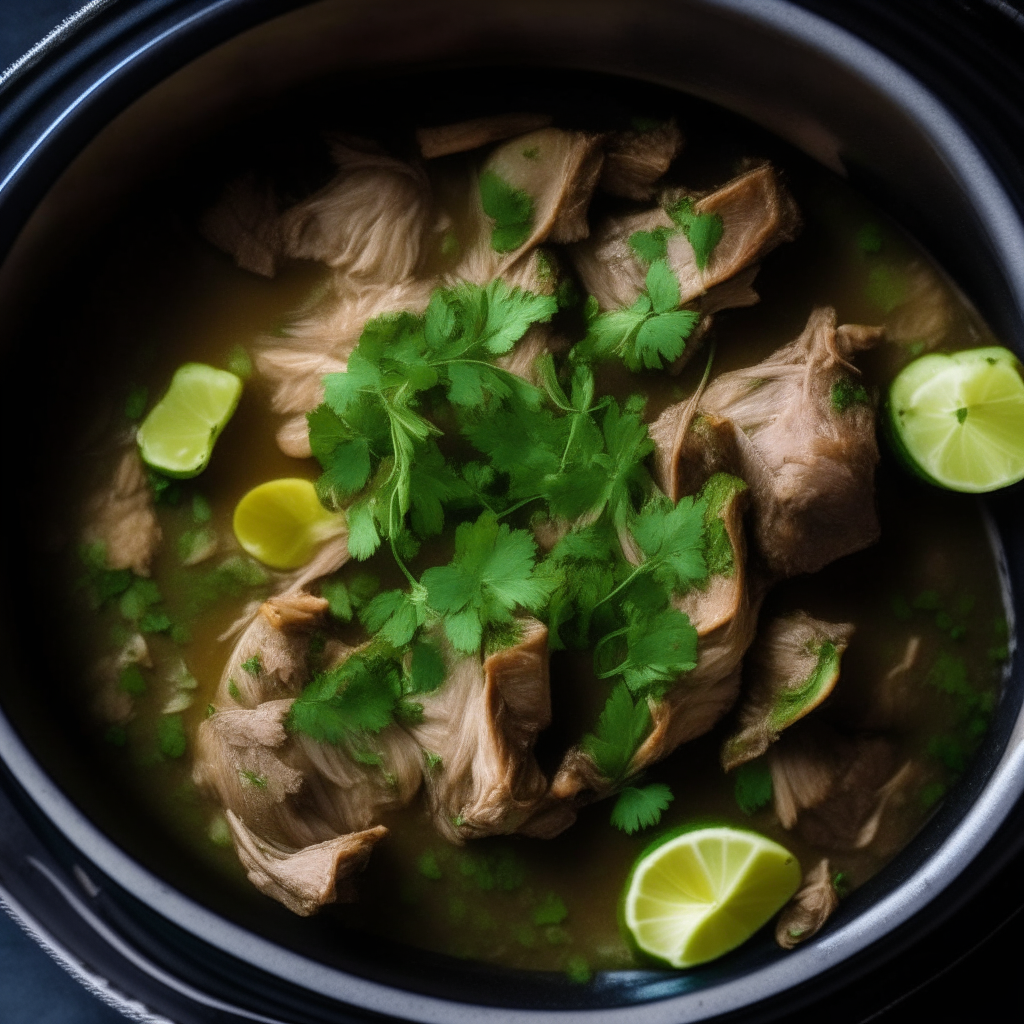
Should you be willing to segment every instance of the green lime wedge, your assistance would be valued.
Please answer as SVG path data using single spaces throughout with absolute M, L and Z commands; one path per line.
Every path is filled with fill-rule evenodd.
M 1024 381 L 1020 362 L 1012 352 L 1002 347 L 988 347 L 951 354 L 930 354 L 913 361 L 894 379 L 889 392 L 889 422 L 899 455 L 920 475 L 945 489 L 982 494 L 1024 480 Z
M 137 439 L 143 460 L 150 466 L 171 477 L 182 478 L 194 477 L 204 470 L 210 459 L 215 441 L 234 413 L 242 391 L 242 381 L 234 374 L 201 363 L 187 363 L 178 368 L 166 393 L 146 417 L 139 429 Z
M 244 495 L 235 508 L 233 526 L 236 537 L 245 551 L 268 566 L 283 570 L 298 568 L 308 563 L 323 542 L 346 531 L 346 520 L 343 514 L 329 512 L 320 503 L 313 484 L 308 480 L 296 478 L 283 478 L 261 484 Z
M 697 829 L 673 836 L 639 857 L 625 889 L 623 919 L 636 945 L 647 954 L 675 968 L 684 968 L 710 961 L 736 948 L 761 928 L 794 894 L 801 883 L 801 869 L 796 857 L 780 845 L 754 832 L 720 826 Z

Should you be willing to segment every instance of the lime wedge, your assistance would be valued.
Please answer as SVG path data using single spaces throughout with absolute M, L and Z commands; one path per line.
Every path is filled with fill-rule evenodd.
M 675 968 L 686 968 L 715 959 L 742 944 L 759 929 L 792 897 L 801 883 L 801 868 L 795 856 L 778 844 L 756 833 L 727 827 L 707 827 L 670 837 L 639 858 L 627 883 L 623 910 L 625 923 L 639 949 Z
M 323 542 L 345 531 L 346 521 L 343 514 L 330 512 L 323 507 L 311 481 L 297 478 L 283 478 L 261 484 L 244 495 L 235 508 L 233 526 L 236 537 L 245 551 L 268 566 L 283 570 L 298 568 L 308 563 Z
M 143 460 L 150 466 L 171 477 L 186 478 L 198 475 L 208 464 L 215 441 L 235 411 L 242 391 L 242 381 L 234 374 L 201 363 L 186 363 L 176 371 L 167 392 L 146 417 L 139 429 L 137 439 Z
M 930 354 L 913 361 L 894 379 L 889 392 L 889 419 L 898 452 L 915 471 L 933 483 L 950 490 L 974 493 L 988 492 L 1024 480 L 1024 381 L 1020 362 L 1012 352 L 1002 347 L 988 347 L 951 354 Z

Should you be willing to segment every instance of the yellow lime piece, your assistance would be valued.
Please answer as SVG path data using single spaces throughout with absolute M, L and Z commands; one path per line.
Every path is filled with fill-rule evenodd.
M 988 492 L 1024 480 L 1024 381 L 1021 364 L 1012 352 L 1002 347 L 987 347 L 950 354 L 930 354 L 910 363 L 894 380 L 889 391 L 889 418 L 901 456 L 921 475 L 946 489 L 974 493 Z
M 270 567 L 283 570 L 299 568 L 311 560 L 317 549 L 324 541 L 341 533 L 347 528 L 344 514 L 330 512 L 323 507 L 311 481 L 297 478 L 281 478 L 259 485 L 246 493 L 236 506 L 233 519 L 233 528 L 238 541 L 246 552 Z
M 242 390 L 242 381 L 235 374 L 200 363 L 186 363 L 176 371 L 167 392 L 148 414 L 139 429 L 137 439 L 143 460 L 150 466 L 171 477 L 186 478 L 196 476 L 207 467 L 216 440 L 236 409 Z
M 754 934 L 793 896 L 801 882 L 801 868 L 794 854 L 758 833 L 721 826 L 696 829 L 670 838 L 639 858 L 627 884 L 623 909 L 625 923 L 638 947 L 644 952 L 679 969 L 710 961 L 736 948 Z

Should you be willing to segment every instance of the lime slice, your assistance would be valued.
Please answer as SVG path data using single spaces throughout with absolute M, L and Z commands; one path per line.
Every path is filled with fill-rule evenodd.
M 626 887 L 623 910 L 625 923 L 640 950 L 676 968 L 686 968 L 715 959 L 740 945 L 761 928 L 795 893 L 801 882 L 801 868 L 795 856 L 775 842 L 753 832 L 720 826 L 701 828 L 669 838 L 637 860 Z
M 898 452 L 918 474 L 946 489 L 974 493 L 988 492 L 1024 480 L 1024 382 L 1021 365 L 1014 354 L 1003 347 L 988 347 L 951 354 L 929 354 L 912 362 L 894 379 L 889 391 L 889 417 Z
M 306 565 L 324 541 L 341 533 L 347 528 L 344 514 L 328 512 L 320 503 L 313 484 L 308 479 L 284 478 L 267 482 L 252 489 L 240 500 L 234 512 L 233 526 L 236 537 L 245 551 L 268 566 L 282 570 L 293 569 Z
M 171 477 L 186 478 L 198 475 L 208 464 L 215 441 L 235 411 L 242 391 L 242 381 L 234 374 L 201 363 L 186 363 L 176 371 L 167 392 L 146 417 L 139 429 L 137 438 L 143 460 L 150 466 Z

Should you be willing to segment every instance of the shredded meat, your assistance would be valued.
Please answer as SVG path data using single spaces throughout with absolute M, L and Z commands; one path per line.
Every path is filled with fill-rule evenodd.
M 162 532 L 156 515 L 152 493 L 137 446 L 133 443 L 119 458 L 109 483 L 92 495 L 86 506 L 83 540 L 87 543 L 101 542 L 104 546 L 107 564 L 111 570 L 130 569 L 139 576 L 149 577 L 153 558 L 162 540 Z
M 738 729 L 725 741 L 722 751 L 722 766 L 727 772 L 762 755 L 784 730 L 809 713 L 826 699 L 839 680 L 840 660 L 855 630 L 853 623 L 830 623 L 798 612 L 763 624 L 750 654 L 747 671 L 749 684 L 738 709 Z
M 236 851 L 249 879 L 260 891 L 281 903 L 300 916 L 310 916 L 326 904 L 351 901 L 356 897 L 350 878 L 364 868 L 375 845 L 388 834 L 388 829 L 380 826 L 341 836 L 299 849 L 291 849 L 269 842 L 250 831 L 236 815 L 228 810 L 227 818 Z
M 439 756 L 441 762 L 427 773 L 426 789 L 436 828 L 451 841 L 515 832 L 532 812 L 547 789 L 547 782 L 532 753 L 537 734 L 551 723 L 547 636 L 547 628 L 533 618 L 518 620 L 523 634 L 517 643 L 484 659 L 447 652 L 450 669 L 443 687 L 418 699 L 423 706 L 423 721 L 408 728 L 425 752 Z
M 802 886 L 783 909 L 776 926 L 775 935 L 777 944 L 785 949 L 792 949 L 818 932 L 838 906 L 839 898 L 833 883 L 828 859 L 822 859 L 805 874 Z
M 531 113 L 509 113 L 487 117 L 477 118 L 438 127 L 421 128 L 416 131 L 416 137 L 421 153 L 426 160 L 470 151 L 492 143 L 515 137 L 547 127 L 552 121 L 551 115 Z
M 814 572 L 835 559 L 874 544 L 880 533 L 874 500 L 874 472 L 878 459 L 873 405 L 855 389 L 859 374 L 849 361 L 855 352 L 873 346 L 881 336 L 878 329 L 847 325 L 837 328 L 833 308 L 814 309 L 801 336 L 755 366 L 721 375 L 711 383 L 699 403 L 699 411 L 710 417 L 731 422 L 738 452 L 738 473 L 751 486 L 755 540 L 770 570 L 779 577 Z M 848 404 L 836 396 L 852 396 Z
M 276 274 L 282 251 L 280 208 L 272 186 L 250 173 L 228 184 L 217 204 L 205 213 L 200 223 L 200 231 L 207 240 L 231 256 L 240 268 L 267 277 L 272 277 Z
M 683 138 L 674 118 L 652 129 L 644 131 L 626 131 L 613 133 L 605 143 L 605 157 L 599 184 L 602 190 L 618 196 L 641 201 L 653 198 L 656 183 L 665 173 L 683 146 Z

